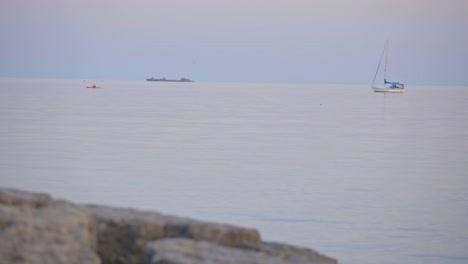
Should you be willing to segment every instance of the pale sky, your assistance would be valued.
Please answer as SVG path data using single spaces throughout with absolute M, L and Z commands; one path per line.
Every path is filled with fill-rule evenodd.
M 40 0 L 0 0 L 0 77 L 141 80 L 151 77 L 181 78 L 186 77 L 199 81 L 222 82 L 311 83 L 334 83 L 367 84 L 372 81 L 385 41 L 390 40 L 388 79 L 413 84 L 468 84 L 468 0 L 195 0 Z

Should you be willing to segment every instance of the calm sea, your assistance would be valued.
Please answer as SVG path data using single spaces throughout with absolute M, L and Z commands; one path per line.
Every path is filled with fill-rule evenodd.
M 54 196 L 80 203 L 93 203 L 152 210 L 200 219 L 258 228 L 266 241 L 280 241 L 313 248 L 336 258 L 343 264 L 404 263 L 468 263 L 468 87 L 408 86 L 404 94 L 375 94 L 368 85 L 239 84 L 231 83 L 168 83 L 137 81 L 98 81 L 99 89 L 85 89 L 93 82 L 77 80 L 0 79 L 0 186 L 47 192 Z

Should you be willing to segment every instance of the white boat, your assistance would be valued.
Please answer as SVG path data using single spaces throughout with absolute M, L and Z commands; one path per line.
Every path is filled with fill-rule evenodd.
M 375 76 L 371 86 L 375 93 L 376 92 L 382 92 L 399 93 L 403 93 L 404 91 L 404 85 L 403 83 L 387 81 L 386 77 L 387 73 L 388 53 L 388 40 L 387 40 L 378 65 Z M 384 53 L 385 55 L 384 77 L 384 82 L 382 86 L 378 85 L 374 85 L 375 80 L 377 76 L 382 60 Z

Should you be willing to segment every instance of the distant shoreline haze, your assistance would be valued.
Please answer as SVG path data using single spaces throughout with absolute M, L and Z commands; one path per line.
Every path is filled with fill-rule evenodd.
M 328 85 L 351 85 L 370 86 L 372 82 L 366 83 L 331 83 L 333 82 L 325 83 L 301 82 L 284 82 L 250 81 L 216 81 L 210 80 L 193 80 L 199 83 L 223 83 L 230 84 L 228 83 L 250 84 L 277 84 L 308 85 L 306 84 L 315 85 L 321 85 L 319 84 Z M 147 82 L 147 78 L 137 79 L 110 79 L 102 78 L 90 79 L 68 78 L 37 77 L 24 77 L 0 76 L 0 79 L 13 79 L 38 80 L 61 80 L 80 81 L 86 84 L 94 83 L 102 81 L 127 81 L 131 82 L 136 81 L 143 81 Z M 451 84 L 437 83 L 433 84 L 425 83 L 405 83 L 405 85 L 414 86 L 468 86 L 468 84 Z

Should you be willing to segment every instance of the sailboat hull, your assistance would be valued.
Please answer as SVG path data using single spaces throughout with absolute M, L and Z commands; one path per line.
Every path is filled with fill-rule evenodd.
M 403 93 L 404 91 L 404 89 L 403 88 L 399 88 L 383 87 L 376 87 L 372 86 L 372 88 L 374 91 L 375 92 L 379 92 L 396 93 Z
M 387 74 L 388 52 L 388 39 L 385 45 L 375 74 L 374 79 L 372 82 L 371 87 L 374 91 L 375 92 L 397 93 L 403 93 L 404 91 L 404 83 L 395 82 L 387 81 L 386 76 L 387 78 Z M 384 79 L 384 81 L 383 86 L 374 86 L 374 83 L 376 78 L 384 55 L 385 55 Z

